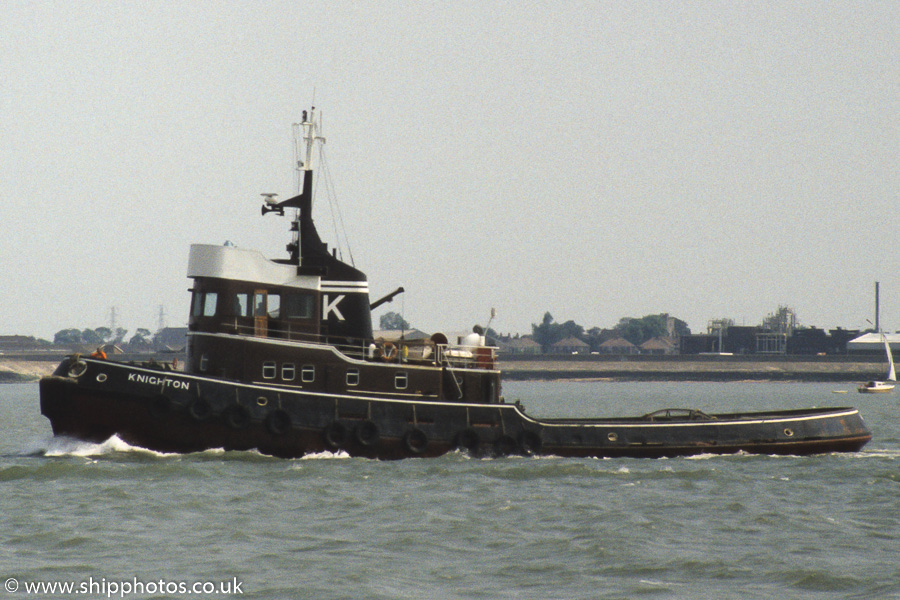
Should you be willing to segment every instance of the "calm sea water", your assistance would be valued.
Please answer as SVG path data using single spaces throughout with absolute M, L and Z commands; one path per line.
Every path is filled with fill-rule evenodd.
M 810 457 L 731 456 L 668 460 L 520 458 L 474 460 L 455 453 L 442 458 L 381 462 L 330 455 L 294 460 L 273 459 L 253 453 L 206 452 L 192 455 L 164 455 L 133 448 L 115 439 L 99 445 L 52 439 L 48 422 L 39 413 L 37 384 L 0 386 L 0 573 L 6 597 L 421 599 L 780 598 L 900 598 L 900 394 L 879 397 L 858 395 L 848 385 L 772 383 L 693 383 L 509 382 L 503 388 L 508 401 L 519 398 L 535 416 L 629 416 L 664 407 L 692 407 L 711 412 L 851 404 L 860 407 L 876 438 L 861 453 Z M 73 593 L 28 592 L 27 586 L 69 583 L 76 586 Z

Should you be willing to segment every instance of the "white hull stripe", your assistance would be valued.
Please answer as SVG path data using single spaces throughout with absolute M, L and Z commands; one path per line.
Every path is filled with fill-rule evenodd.
M 320 280 L 319 286 L 319 290 L 324 293 L 343 294 L 369 294 L 368 281 L 342 281 Z
M 364 281 L 360 282 L 344 281 L 330 281 L 324 280 L 320 282 L 321 288 L 333 288 L 337 287 L 341 288 L 358 289 L 363 289 L 368 290 L 368 282 Z
M 328 287 L 322 286 L 321 291 L 329 293 L 353 293 L 368 294 L 369 291 L 368 288 L 352 288 L 332 287 Z
M 431 405 L 454 407 L 486 408 L 519 412 L 524 420 L 550 428 L 554 427 L 631 428 L 718 427 L 725 426 L 767 424 L 785 424 L 795 422 L 812 421 L 842 417 L 848 417 L 858 414 L 858 410 L 852 408 L 837 412 L 828 412 L 809 415 L 760 417 L 756 419 L 739 418 L 724 420 L 677 423 L 668 422 L 644 423 L 612 419 L 605 421 L 600 419 L 578 422 L 557 423 L 542 421 L 520 412 L 514 404 L 477 404 L 453 402 L 440 402 L 426 401 Z M 322 397 L 331 399 L 340 398 L 359 400 L 373 400 L 382 402 L 404 404 L 417 404 L 423 400 L 406 400 L 383 398 L 363 394 L 355 395 L 316 392 L 293 388 L 297 393 L 312 396 Z M 171 379 L 215 382 L 223 385 L 278 392 L 284 392 L 285 388 L 264 385 L 227 382 L 218 379 L 189 374 L 181 374 Z M 93 359 L 81 359 L 94 363 L 99 366 L 115 366 L 129 370 L 141 371 L 158 376 L 160 372 L 156 370 L 144 369 L 129 365 Z

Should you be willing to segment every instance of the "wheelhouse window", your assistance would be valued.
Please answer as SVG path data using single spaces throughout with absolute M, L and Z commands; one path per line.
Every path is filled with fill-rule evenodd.
M 218 294 L 215 292 L 195 292 L 193 299 L 192 315 L 196 317 L 202 316 L 209 317 L 215 316 L 216 312 L 217 298 Z
M 355 386 L 359 385 L 360 378 L 360 374 L 359 369 L 348 369 L 346 373 L 346 382 L 347 386 Z
M 306 293 L 285 293 L 281 304 L 282 318 L 293 319 L 310 319 L 314 317 L 314 295 Z
M 245 293 L 237 293 L 234 297 L 234 301 L 233 305 L 234 315 L 240 317 L 250 317 L 250 307 L 249 294 Z
M 312 383 L 315 379 L 315 367 L 312 365 L 303 365 L 301 372 L 301 381 L 305 383 Z
M 267 309 L 268 317 L 274 319 L 280 319 L 280 295 L 276 293 L 269 293 L 267 299 Z
M 268 361 L 263 363 L 262 371 L 262 375 L 264 379 L 275 379 L 277 374 L 277 367 L 275 361 Z

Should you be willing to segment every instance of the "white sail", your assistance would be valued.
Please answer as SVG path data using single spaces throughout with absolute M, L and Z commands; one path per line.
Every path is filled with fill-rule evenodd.
M 887 377 L 887 381 L 896 381 L 895 367 L 891 349 L 889 344 L 886 338 L 882 332 L 881 338 L 884 343 L 889 364 L 889 369 Z

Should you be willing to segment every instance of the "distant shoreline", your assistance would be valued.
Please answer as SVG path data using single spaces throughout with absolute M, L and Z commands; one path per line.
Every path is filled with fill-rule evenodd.
M 25 383 L 35 381 L 46 375 L 50 375 L 62 359 L 44 360 L 23 360 L 19 358 L 4 356 L 0 356 L 0 383 Z
M 10 354 L 0 355 L 0 384 L 7 383 L 21 383 L 36 382 L 42 377 L 51 375 L 62 360 L 72 352 L 53 352 L 55 353 L 38 354 L 34 353 L 24 354 Z M 159 362 L 169 362 L 176 358 L 183 364 L 185 353 L 167 353 L 165 354 L 138 354 L 116 355 L 113 360 L 120 361 L 146 361 L 155 360 Z
M 884 358 L 876 356 L 696 356 L 687 355 L 667 356 L 617 356 L 573 355 L 557 356 L 539 355 L 528 357 L 503 356 L 498 363 L 505 380 L 515 381 L 534 380 L 679 381 L 794 381 L 817 382 L 859 382 L 884 378 L 886 369 Z M 20 383 L 37 381 L 43 376 L 50 375 L 66 354 L 41 355 L 0 355 L 0 383 Z M 117 356 L 114 360 L 169 361 L 177 357 L 183 364 L 184 354 L 148 354 Z
M 883 378 L 886 371 L 886 362 L 878 357 L 860 356 L 849 357 L 817 356 L 639 356 L 620 357 L 579 355 L 556 357 L 543 355 L 528 358 L 508 357 L 501 361 L 500 366 L 505 380 L 599 380 L 622 381 L 781 381 L 832 382 L 857 382 Z

